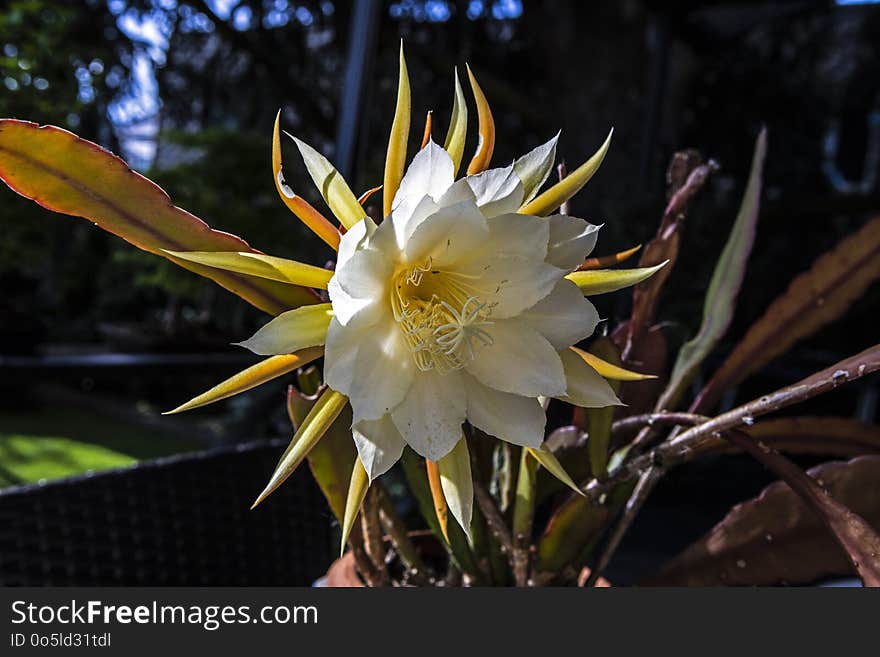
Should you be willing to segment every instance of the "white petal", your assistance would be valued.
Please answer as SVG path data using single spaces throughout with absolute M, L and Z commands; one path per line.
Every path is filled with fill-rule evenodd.
M 547 257 L 547 262 L 567 271 L 572 271 L 579 266 L 594 248 L 600 226 L 590 224 L 584 220 L 564 215 L 554 215 L 547 218 L 550 224 L 550 233 Z
M 515 316 L 535 304 L 549 294 L 565 272 L 541 260 L 519 256 L 502 256 L 490 252 L 481 259 L 475 258 L 465 263 L 455 263 L 449 270 L 470 282 L 479 299 L 486 303 L 491 312 L 491 319 L 503 319 Z
M 466 177 L 466 180 L 476 196 L 476 203 L 486 217 L 491 217 L 506 213 L 513 213 L 522 205 L 523 193 L 523 184 L 512 165 L 507 167 L 488 170 L 478 174 Z
M 465 532 L 470 536 L 470 527 L 472 518 L 473 500 L 473 481 L 471 472 L 470 457 L 466 440 L 462 437 L 455 446 L 452 451 L 438 462 L 438 467 L 443 493 L 449 509 Z
M 516 320 L 501 320 L 488 327 L 487 331 L 493 340 L 489 345 L 475 344 L 475 358 L 466 365 L 466 369 L 483 384 L 501 391 L 529 397 L 547 396 L 553 397 L 565 394 L 565 381 L 562 364 L 556 351 L 544 337 L 523 322 Z
M 430 140 L 428 145 L 418 152 L 407 169 L 392 203 L 392 210 L 401 228 L 405 227 L 417 205 L 427 196 L 436 201 L 444 194 L 454 181 L 454 166 L 449 155 L 444 149 Z
M 377 420 L 363 420 L 352 425 L 352 435 L 357 448 L 360 459 L 371 481 L 388 471 L 399 459 L 405 445 L 403 438 L 391 420 L 391 415 L 387 414 Z
M 519 158 L 513 164 L 514 170 L 523 183 L 524 193 L 522 203 L 528 203 L 538 192 L 550 173 L 555 161 L 556 149 L 559 133 L 552 139 Z
M 580 407 L 591 408 L 600 408 L 622 404 L 608 383 L 579 356 L 568 348 L 559 353 L 564 368 L 567 386 L 567 394 L 562 399 Z
M 517 317 L 541 333 L 558 351 L 568 347 L 593 334 L 596 326 L 600 320 L 598 313 L 592 303 L 584 297 L 577 285 L 564 278 L 557 283 L 552 292 L 536 304 Z
M 458 259 L 464 254 L 473 250 L 474 246 L 485 242 L 489 234 L 485 219 L 471 199 L 438 210 L 419 224 L 405 245 L 403 251 L 406 262 L 413 263 L 422 263 L 430 256 L 433 267 L 441 267 Z
M 545 219 L 521 214 L 509 213 L 487 219 L 490 233 L 489 244 L 492 252 L 499 255 L 528 257 L 537 260 L 542 260 L 546 258 L 547 246 L 549 239 L 549 224 Z
M 331 388 L 348 396 L 352 405 L 355 421 L 378 419 L 386 414 L 404 398 L 413 379 L 414 365 L 410 352 L 397 325 L 389 313 L 372 326 L 365 328 L 358 326 L 344 326 L 335 319 L 330 324 L 325 347 L 325 380 Z
M 324 344 L 333 314 L 330 303 L 305 306 L 282 313 L 263 326 L 251 338 L 236 344 L 261 355 L 271 355 L 288 354 L 307 347 Z
M 371 218 L 367 217 L 359 222 L 341 236 L 336 262 L 337 269 L 343 266 L 365 242 L 377 229 L 376 225 Z
M 387 306 L 388 290 L 393 272 L 394 260 L 386 253 L 367 248 L 361 248 L 349 257 L 344 264 L 338 267 L 328 286 L 328 292 L 336 315 L 342 325 L 347 325 L 358 314 L 358 320 L 370 324 L 375 322 L 379 313 Z
M 546 415 L 537 398 L 530 398 L 499 391 L 484 385 L 470 375 L 464 374 L 467 393 L 467 419 L 473 425 L 488 434 L 515 444 L 530 447 L 538 447 L 543 443 L 546 420 Z
M 405 398 L 392 412 L 392 419 L 407 443 L 420 455 L 434 461 L 438 461 L 449 453 L 461 437 L 461 426 L 466 416 L 466 397 L 460 375 L 456 372 L 445 375 L 441 375 L 433 371 L 419 372 L 413 377 L 412 384 Z

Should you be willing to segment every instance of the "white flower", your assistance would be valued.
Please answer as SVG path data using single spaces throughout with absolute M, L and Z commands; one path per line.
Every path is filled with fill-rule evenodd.
M 243 391 L 300 367 L 324 355 L 324 380 L 328 387 L 302 422 L 256 504 L 278 487 L 314 448 L 348 403 L 353 409 L 352 433 L 362 466 L 354 465 L 342 520 L 344 544 L 371 481 L 398 461 L 406 444 L 426 458 L 429 475 L 443 487 L 430 486 L 436 506 L 449 509 L 465 530 L 469 527 L 473 494 L 469 454 L 461 426 L 466 422 L 488 434 L 524 447 L 554 476 L 578 491 L 553 454 L 542 448 L 546 421 L 543 401 L 553 397 L 584 407 L 603 407 L 620 403 L 603 377 L 631 380 L 648 377 L 618 368 L 572 346 L 594 332 L 599 316 L 584 295 L 610 292 L 642 281 L 660 268 L 577 271 L 595 244 L 598 227 L 568 215 L 547 216 L 575 195 L 597 171 L 608 149 L 611 134 L 593 156 L 562 180 L 540 192 L 554 164 L 557 136 L 503 168 L 486 170 L 494 149 L 494 118 L 472 72 L 467 70 L 478 112 L 479 142 L 465 177 L 454 180 L 462 161 L 468 112 L 457 74 L 452 115 L 444 149 L 428 140 L 404 173 L 410 123 L 409 84 L 402 52 L 401 73 L 384 174 L 384 219 L 377 227 L 333 165 L 309 145 L 294 138 L 311 176 L 342 228 L 338 228 L 286 185 L 282 171 L 279 116 L 272 136 L 275 185 L 286 206 L 338 253 L 335 272 L 255 252 L 169 252 L 170 256 L 204 267 L 218 268 L 288 286 L 327 289 L 331 303 L 312 303 L 281 313 L 240 345 L 269 357 L 172 411 L 193 409 Z
M 432 461 L 442 460 L 460 440 L 465 420 L 492 436 L 536 449 L 544 440 L 545 414 L 538 397 L 573 397 L 582 406 L 604 406 L 618 402 L 608 384 L 578 358 L 560 357 L 560 353 L 592 333 L 599 319 L 595 308 L 565 276 L 582 263 L 595 244 L 598 227 L 569 216 L 536 217 L 516 213 L 524 201 L 524 186 L 513 165 L 454 180 L 452 160 L 445 150 L 431 142 L 414 157 L 394 198 L 391 213 L 378 227 L 367 217 L 342 236 L 335 273 L 328 286 L 333 312 L 325 344 L 325 383 L 348 397 L 353 409 L 353 433 L 363 465 L 371 479 L 387 471 L 399 459 L 405 444 Z

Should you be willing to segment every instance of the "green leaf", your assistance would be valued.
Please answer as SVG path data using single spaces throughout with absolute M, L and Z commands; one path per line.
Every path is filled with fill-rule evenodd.
M 745 275 L 747 263 L 754 241 L 760 206 L 763 168 L 767 145 L 767 135 L 765 127 L 759 134 L 755 146 L 748 183 L 733 227 L 715 268 L 705 297 L 702 324 L 696 336 L 684 344 L 679 352 L 668 383 L 656 405 L 656 409 L 673 410 L 687 386 L 696 374 L 701 364 L 725 334 L 733 318 L 737 297 Z
M 591 471 L 594 477 L 602 477 L 607 474 L 611 428 L 615 411 L 615 407 L 585 409 L 588 435 L 587 445 L 589 456 Z M 618 350 L 611 339 L 603 336 L 596 339 L 590 346 L 590 352 L 612 365 L 619 365 L 621 362 Z M 619 394 L 621 386 L 620 382 L 616 380 L 609 380 L 608 382 L 615 394 Z
M 692 412 L 703 412 L 713 407 L 725 390 L 741 381 L 798 342 L 844 314 L 851 306 L 880 275 L 880 217 L 875 217 L 816 260 L 810 269 L 795 278 L 784 293 L 775 299 L 760 318 L 753 324 L 711 379 L 692 406 Z
M 307 288 L 205 266 L 173 257 L 166 251 L 204 251 L 255 252 L 247 243 L 234 235 L 214 230 L 198 218 L 173 205 L 167 194 L 154 183 L 130 169 L 124 161 L 97 145 L 58 127 L 0 118 L 0 178 L 16 192 L 50 210 L 87 219 L 141 249 L 164 257 L 187 269 L 212 280 L 268 313 L 277 315 L 285 310 L 319 302 L 317 294 Z
M 453 559 L 463 571 L 477 577 L 481 576 L 480 571 L 466 536 L 458 523 L 452 523 L 448 525 L 449 542 L 447 545 L 435 513 L 433 500 L 426 472 L 425 461 L 408 447 L 404 451 L 400 461 L 410 491 L 416 500 L 420 514 L 439 541 L 448 548 Z
M 522 448 L 516 486 L 512 523 L 514 543 L 528 544 L 531 539 L 536 496 L 537 470 L 538 462 L 532 450 L 527 448 Z
M 599 505 L 584 497 L 572 495 L 555 510 L 537 544 L 536 571 L 558 572 L 570 564 L 574 564 L 582 553 L 585 545 L 595 542 L 609 517 L 609 510 L 607 506 Z

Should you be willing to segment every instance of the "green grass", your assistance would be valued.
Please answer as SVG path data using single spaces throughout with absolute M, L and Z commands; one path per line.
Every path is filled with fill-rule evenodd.
M 134 426 L 91 412 L 58 408 L 56 412 L 0 413 L 0 487 L 57 479 L 83 473 L 130 465 L 138 461 L 197 449 L 198 445 L 164 433 L 139 426 Z
M 0 434 L 0 487 L 57 479 L 91 471 L 96 471 L 134 464 L 137 460 L 130 456 L 118 453 L 101 446 L 76 441 L 61 437 L 6 434 Z

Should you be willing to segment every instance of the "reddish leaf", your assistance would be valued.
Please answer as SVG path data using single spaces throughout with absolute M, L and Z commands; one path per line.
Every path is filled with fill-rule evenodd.
M 762 317 L 755 322 L 734 350 L 720 367 L 692 405 L 691 412 L 704 412 L 716 404 L 724 390 L 736 384 L 788 349 L 797 342 L 842 315 L 872 282 L 880 278 L 880 217 L 875 217 L 860 230 L 844 239 L 831 250 L 817 259 L 811 268 L 794 279 L 786 291 L 771 304 Z
M 734 507 L 718 525 L 665 566 L 662 571 L 647 583 L 654 585 L 685 585 L 690 586 L 795 584 L 812 582 L 820 578 L 850 572 L 852 565 L 819 518 L 787 484 L 778 481 L 765 489 L 758 497 Z M 880 521 L 880 456 L 863 456 L 847 462 L 826 463 L 811 469 L 808 474 L 823 485 L 834 498 L 828 497 L 838 508 L 844 504 L 878 529 Z M 865 539 L 861 548 L 870 554 L 869 539 Z M 840 522 L 848 521 L 845 513 Z
M 257 252 L 235 235 L 213 230 L 201 220 L 172 204 L 167 194 L 155 184 L 129 168 L 124 161 L 101 147 L 60 128 L 10 119 L 0 119 L 0 178 L 14 191 L 55 212 L 82 217 L 144 250 L 167 258 L 183 267 L 213 280 L 264 311 L 275 314 L 319 300 L 317 294 L 307 288 L 218 269 L 174 258 L 162 251 L 210 251 Z
M 634 382 L 624 382 L 621 388 L 620 398 L 627 406 L 618 408 L 615 417 L 619 418 L 648 412 L 653 410 L 655 402 L 666 385 L 669 357 L 666 338 L 660 326 L 655 325 L 639 334 L 638 340 L 631 342 L 631 348 L 625 364 L 628 368 L 638 372 L 658 375 L 657 379 Z M 617 327 L 611 336 L 618 348 L 626 342 L 629 322 L 627 322 Z
M 687 210 L 692 200 L 718 166 L 713 160 L 703 164 L 699 155 L 692 152 L 675 153 L 667 174 L 669 185 L 669 200 L 656 235 L 646 246 L 639 261 L 639 267 L 654 266 L 668 260 L 669 264 L 647 280 L 637 285 L 633 292 L 633 308 L 630 320 L 615 333 L 615 340 L 621 350 L 623 361 L 628 366 L 633 364 L 638 343 L 654 323 L 661 291 L 672 272 L 679 253 L 680 229 L 685 219 Z

